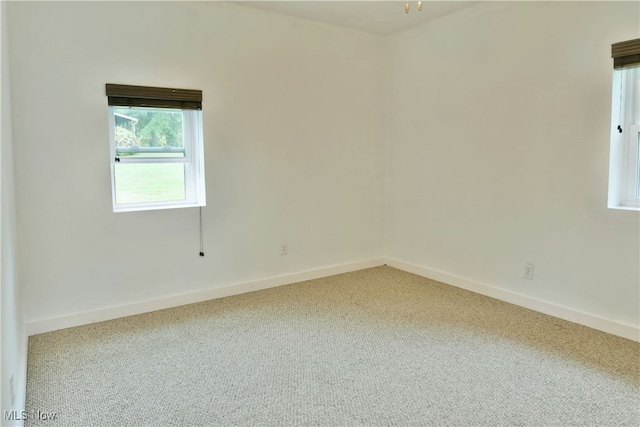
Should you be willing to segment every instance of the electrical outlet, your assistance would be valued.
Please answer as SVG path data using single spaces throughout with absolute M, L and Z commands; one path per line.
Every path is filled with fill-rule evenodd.
M 12 372 L 9 382 L 10 388 L 11 402 L 11 406 L 13 409 L 15 402 L 15 395 L 14 376 Z
M 534 264 L 530 263 L 526 263 L 524 267 L 524 274 L 523 276 L 525 279 L 532 280 L 534 279 Z
M 288 253 L 288 246 L 286 242 L 283 242 L 281 245 L 281 255 L 287 255 Z

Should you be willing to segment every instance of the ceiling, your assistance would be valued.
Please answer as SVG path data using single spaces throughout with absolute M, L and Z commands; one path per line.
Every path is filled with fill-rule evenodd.
M 317 1 L 309 0 L 287 1 L 242 1 L 236 1 L 243 5 L 279 13 L 337 25 L 383 35 L 391 34 L 477 4 L 479 1 L 459 1 L 455 0 L 441 1 L 423 0 L 423 11 L 417 11 L 417 0 L 410 0 L 410 13 L 405 13 L 405 0 L 386 1 L 382 0 L 355 1 L 347 0 L 333 0 Z

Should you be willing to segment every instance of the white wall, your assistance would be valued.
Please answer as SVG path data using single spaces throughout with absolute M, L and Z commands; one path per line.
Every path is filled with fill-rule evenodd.
M 6 9 L 6 2 L 1 2 L 0 7 L 1 47 L 1 69 L 0 144 L 1 170 L 0 179 L 1 183 L 0 212 L 0 273 L 1 287 L 0 291 L 1 333 L 0 347 L 1 371 L 1 381 L 0 386 L 2 419 L 0 425 L 18 425 L 19 423 L 5 420 L 2 415 L 4 410 L 16 410 L 20 411 L 24 409 L 24 393 L 26 381 L 26 333 L 24 324 L 21 294 L 17 276 L 15 196 L 14 186 L 13 147 L 11 115 L 11 97 L 8 59 L 8 47 Z M 12 392 L 10 385 L 13 376 L 13 403 Z
M 639 297 L 640 224 L 638 212 L 607 210 L 607 198 L 612 64 L 610 44 L 640 36 L 638 2 L 487 2 L 390 37 L 392 98 L 387 162 L 388 178 L 387 254 L 392 258 L 517 293 L 599 317 L 639 327 Z M 534 281 L 522 279 L 524 262 L 535 263 Z
M 116 2 L 9 3 L 15 141 L 20 273 L 24 288 L 27 322 L 285 274 L 379 257 L 384 254 L 384 146 L 379 83 L 384 49 L 377 36 L 234 5 L 218 3 Z M 105 82 L 203 89 L 207 206 L 204 210 L 205 258 L 199 258 L 198 210 L 186 209 L 114 214 L 111 210 L 108 133 Z M 280 256 L 280 242 L 287 240 L 290 253 Z
M 638 37 L 640 13 L 636 2 L 487 2 L 387 38 L 234 5 L 215 3 L 120 2 L 104 3 L 9 3 L 15 140 L 20 272 L 28 321 L 32 321 L 351 262 L 387 255 L 396 259 L 622 323 L 638 326 L 640 228 L 639 213 L 607 210 L 611 76 L 610 43 Z M 113 214 L 110 205 L 106 102 L 103 85 L 107 82 L 197 88 L 204 90 L 208 207 L 204 210 L 206 258 L 198 258 L 197 210 L 177 210 Z M 535 262 L 535 281 L 522 279 L 523 263 Z M 289 243 L 289 256 L 279 255 L 281 241 Z

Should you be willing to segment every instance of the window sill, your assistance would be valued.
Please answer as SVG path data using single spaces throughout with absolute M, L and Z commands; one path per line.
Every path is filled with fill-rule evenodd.
M 159 210 L 173 209 L 184 208 L 191 208 L 202 207 L 206 205 L 204 204 L 193 203 L 195 204 L 186 204 L 164 205 L 145 206 L 125 207 L 114 207 L 113 210 L 114 213 L 127 212 L 146 211 Z
M 609 209 L 615 209 L 620 210 L 633 211 L 640 212 L 640 207 L 629 206 L 621 205 L 617 205 L 613 206 L 608 206 Z

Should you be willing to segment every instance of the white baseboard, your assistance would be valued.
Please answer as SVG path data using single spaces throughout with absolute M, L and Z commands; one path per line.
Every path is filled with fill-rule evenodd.
M 10 398 L 11 406 L 1 409 L 4 411 L 17 411 L 17 419 L 11 420 L 5 419 L 4 412 L 0 416 L 0 426 L 5 426 L 20 427 L 24 426 L 24 420 L 22 416 L 22 411 L 26 410 L 26 393 L 27 373 L 28 351 L 28 336 L 25 327 L 23 327 L 21 340 L 20 344 L 21 350 L 18 354 L 18 365 L 15 371 L 13 371 L 13 391 L 9 390 L 9 393 L 15 393 L 14 397 Z
M 385 262 L 388 266 L 447 284 L 529 309 L 618 336 L 640 342 L 640 327 L 619 322 L 570 308 L 503 289 L 469 279 L 457 276 L 444 272 L 408 263 L 388 257 Z
M 368 260 L 332 266 L 263 279 L 249 282 L 228 285 L 204 290 L 174 295 L 156 299 L 83 312 L 51 318 L 38 320 L 27 323 L 27 332 L 29 336 L 53 331 L 83 325 L 129 316 L 220 298 L 314 279 L 385 265 L 385 258 Z
M 27 324 L 27 336 L 124 317 L 224 297 L 345 273 L 387 264 L 392 267 L 500 300 L 625 338 L 640 342 L 640 327 L 619 322 L 500 288 L 440 271 L 390 258 L 378 258 L 357 262 L 332 266 L 253 281 L 230 285 L 128 304 L 34 321 Z
M 18 386 L 16 389 L 17 396 L 16 397 L 16 403 L 15 408 L 18 408 L 18 410 L 26 409 L 26 398 L 27 376 L 28 352 L 28 336 L 27 332 L 26 327 L 23 327 L 22 342 L 23 353 L 21 359 L 20 374 L 21 378 L 19 378 L 18 382 Z M 21 420 L 18 425 L 20 427 L 24 425 L 24 420 Z

